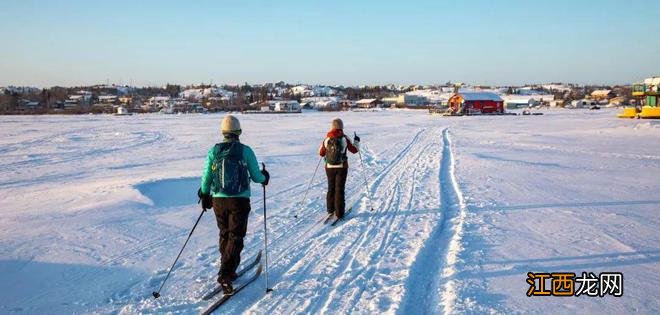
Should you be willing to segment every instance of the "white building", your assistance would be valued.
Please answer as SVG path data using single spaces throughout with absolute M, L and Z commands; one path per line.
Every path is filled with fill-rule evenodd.
M 519 108 L 536 106 L 539 102 L 537 100 L 529 96 L 519 95 L 507 95 L 503 97 L 504 103 L 505 108 Z
M 372 99 L 363 99 L 359 100 L 356 102 L 356 106 L 362 108 L 370 108 L 377 107 L 378 103 L 378 99 L 374 99 L 376 98 Z
M 296 100 L 281 100 L 275 102 L 274 111 L 283 112 L 289 112 L 300 111 L 301 109 L 300 103 Z
M 89 105 L 91 102 L 92 96 L 92 92 L 82 90 L 77 92 L 77 94 L 71 95 L 69 97 L 65 102 L 65 107 L 84 106 Z
M 426 94 L 418 94 L 406 93 L 399 96 L 402 101 L 403 104 L 410 106 L 423 106 L 428 104 L 429 103 L 429 99 L 424 95 Z
M 131 114 L 125 107 L 121 106 L 119 106 L 118 108 L 117 106 L 117 110 L 115 114 L 116 115 L 123 116 L 127 115 L 131 115 Z
M 114 95 L 102 95 L 98 96 L 98 102 L 101 104 L 112 104 L 116 102 L 118 98 Z
M 319 109 L 334 109 L 338 108 L 338 100 L 336 99 L 328 99 L 326 100 L 322 100 L 315 103 L 314 108 Z
M 155 109 L 171 109 L 174 105 L 174 99 L 173 99 L 169 96 L 154 96 L 150 98 L 144 103 L 149 107 Z
M 302 99 L 302 102 L 307 104 L 311 107 L 317 109 L 326 109 L 337 108 L 339 105 L 339 97 L 333 96 L 328 96 L 324 97 L 307 97 Z
M 394 105 L 419 106 L 423 106 L 431 104 L 446 104 L 448 100 L 451 96 L 451 93 L 446 93 L 441 90 L 437 89 L 424 89 L 422 90 L 417 90 L 397 95 L 398 96 L 384 98 L 381 100 L 383 104 L 388 105 Z
M 527 107 L 539 105 L 543 103 L 548 103 L 554 101 L 554 95 L 550 94 L 509 94 L 501 96 L 504 101 L 505 108 L 512 108 Z
M 505 108 L 515 108 L 530 107 L 538 105 L 540 101 L 536 96 L 532 95 L 507 94 L 509 95 L 503 95 L 501 96 L 504 101 Z
M 311 88 L 309 86 L 303 85 L 297 85 L 299 86 L 295 86 L 290 89 L 291 93 L 295 95 L 299 95 L 305 97 L 311 96 L 312 92 Z
M 583 99 L 579 100 L 575 100 L 571 102 L 571 107 L 574 108 L 588 108 L 592 106 L 598 105 L 598 101 L 591 99 Z

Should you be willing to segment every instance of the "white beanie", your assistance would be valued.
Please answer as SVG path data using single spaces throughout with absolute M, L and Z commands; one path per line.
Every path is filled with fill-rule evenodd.
M 233 134 L 240 135 L 241 133 L 241 128 L 240 123 L 238 119 L 232 115 L 228 115 L 226 116 L 225 116 L 221 123 L 221 130 L 220 130 L 222 134 Z
M 336 118 L 332 121 L 331 128 L 332 129 L 342 129 L 343 131 L 343 122 L 340 118 Z

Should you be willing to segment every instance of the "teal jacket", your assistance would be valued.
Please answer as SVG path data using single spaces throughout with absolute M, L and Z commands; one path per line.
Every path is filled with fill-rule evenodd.
M 257 159 L 252 149 L 248 145 L 243 145 L 243 159 L 247 164 L 250 177 L 253 182 L 258 183 L 262 183 L 266 180 L 265 176 L 261 173 Z M 207 194 L 211 193 L 211 185 L 213 176 L 212 167 L 213 162 L 215 159 L 215 145 L 208 152 L 201 183 L 201 189 L 203 194 Z M 222 193 L 213 193 L 211 197 L 222 198 L 244 197 L 248 199 L 251 195 L 251 192 L 249 188 L 244 191 L 235 195 L 229 195 Z

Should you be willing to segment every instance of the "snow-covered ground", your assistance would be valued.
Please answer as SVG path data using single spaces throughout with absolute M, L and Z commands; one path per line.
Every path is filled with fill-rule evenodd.
M 615 119 L 615 111 L 551 110 L 542 116 L 470 117 L 440 118 L 418 110 L 358 113 L 307 113 L 295 115 L 239 115 L 244 131 L 242 141 L 252 146 L 259 160 L 265 162 L 273 178 L 268 188 L 269 278 L 274 292 L 264 295 L 264 277 L 231 299 L 218 313 L 491 313 L 660 313 L 660 231 L 660 121 Z M 198 298 L 213 286 L 218 263 L 217 230 L 212 213 L 206 213 L 157 301 L 150 294 L 157 289 L 200 212 L 195 197 L 206 152 L 218 138 L 219 115 L 136 115 L 127 117 L 101 116 L 2 116 L 0 124 L 0 313 L 196 313 L 208 304 Z M 303 205 L 301 200 L 318 162 L 317 149 L 333 117 L 342 116 L 348 133 L 358 132 L 363 140 L 363 167 L 358 156 L 351 155 L 346 204 L 354 208 L 347 221 L 334 228 L 317 223 L 324 213 L 325 175 L 320 170 Z M 527 272 L 584 272 L 623 272 L 624 297 L 527 297 Z M 252 208 L 244 258 L 249 259 L 264 245 L 261 187 L 253 184 Z M 365 175 L 369 191 L 365 195 Z

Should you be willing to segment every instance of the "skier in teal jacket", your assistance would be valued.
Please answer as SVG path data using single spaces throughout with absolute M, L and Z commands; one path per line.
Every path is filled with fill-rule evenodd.
M 219 230 L 219 248 L 221 255 L 221 265 L 218 274 L 218 281 L 221 285 L 225 294 L 233 294 L 232 282 L 236 279 L 236 270 L 240 262 L 240 254 L 243 248 L 243 239 L 247 233 L 248 217 L 251 209 L 250 202 L 250 180 L 267 186 L 270 176 L 266 170 L 260 170 L 256 157 L 252 149 L 238 140 L 242 132 L 238 118 L 228 114 L 221 122 L 221 132 L 224 138 L 222 142 L 215 145 L 208 152 L 200 187 L 198 193 L 203 202 L 202 206 L 206 209 L 213 208 Z

